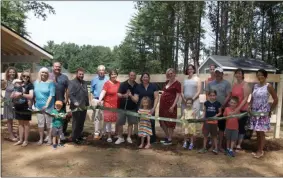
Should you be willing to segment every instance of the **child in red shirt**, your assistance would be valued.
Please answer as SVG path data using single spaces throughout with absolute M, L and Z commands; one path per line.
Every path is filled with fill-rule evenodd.
M 226 121 L 226 129 L 225 131 L 227 148 L 226 149 L 226 154 L 229 156 L 235 157 L 235 155 L 233 151 L 234 146 L 238 138 L 238 133 L 239 127 L 238 122 L 238 118 L 228 118 Z M 240 113 L 235 113 L 235 110 L 238 105 L 239 101 L 238 97 L 232 96 L 229 103 L 229 107 L 226 107 L 223 115 L 226 116 L 237 114 L 239 114 Z

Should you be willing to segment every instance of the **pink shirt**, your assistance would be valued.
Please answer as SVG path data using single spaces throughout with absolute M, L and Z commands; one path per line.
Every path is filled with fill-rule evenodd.
M 238 97 L 239 101 L 239 104 L 241 104 L 242 100 L 243 102 L 244 96 L 244 83 L 238 84 L 237 83 L 233 85 L 231 96 L 235 96 Z M 246 111 L 248 107 L 248 103 L 246 101 L 245 105 L 241 108 L 241 111 Z

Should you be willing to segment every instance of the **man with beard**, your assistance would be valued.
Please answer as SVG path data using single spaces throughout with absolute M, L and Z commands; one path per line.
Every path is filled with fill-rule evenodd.
M 86 81 L 83 80 L 84 76 L 84 69 L 79 67 L 76 71 L 76 78 L 70 81 L 68 89 L 69 91 L 70 105 L 70 109 L 73 110 L 77 108 L 80 108 L 84 109 L 84 107 L 89 106 L 88 92 L 87 85 Z M 79 111 L 73 112 L 72 116 L 72 141 L 77 144 L 80 144 L 83 139 L 82 135 L 84 124 L 86 118 L 87 110 L 81 110 L 83 111 Z
M 59 101 L 58 100 L 63 102 L 63 106 L 62 108 L 66 113 L 66 106 L 68 103 L 68 86 L 69 80 L 67 76 L 61 73 L 61 63 L 59 62 L 55 62 L 53 63 L 52 72 L 49 76 L 50 76 L 49 79 L 54 81 L 55 87 L 55 101 Z M 63 120 L 63 132 L 61 136 L 61 140 L 65 140 L 65 136 L 67 135 L 67 130 L 69 119 L 70 118 L 67 118 Z

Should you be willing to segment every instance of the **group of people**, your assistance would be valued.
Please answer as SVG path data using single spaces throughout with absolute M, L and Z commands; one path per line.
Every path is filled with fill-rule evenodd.
M 72 117 L 72 131 L 71 138 L 73 143 L 80 144 L 83 139 L 82 134 L 87 112 L 86 110 L 80 110 L 72 113 L 72 116 L 66 115 L 66 105 L 70 104 L 70 110 L 91 105 L 95 106 L 100 105 L 110 108 L 116 108 L 153 116 L 159 102 L 159 116 L 168 118 L 177 119 L 177 109 L 180 98 L 181 102 L 182 119 L 200 119 L 210 117 L 228 116 L 250 111 L 271 113 L 277 104 L 278 100 L 276 93 L 272 85 L 266 82 L 267 73 L 263 68 L 255 72 L 259 82 L 251 88 L 244 79 L 244 70 L 236 69 L 234 76 L 236 80 L 231 84 L 223 78 L 223 69 L 214 65 L 210 66 L 210 77 L 205 82 L 205 88 L 207 100 L 204 104 L 201 104 L 199 97 L 202 92 L 202 84 L 194 66 L 190 64 L 185 72 L 187 76 L 183 82 L 183 87 L 177 79 L 175 69 L 169 68 L 166 72 L 166 80 L 160 96 L 157 85 L 150 82 L 150 73 L 141 73 L 140 84 L 136 83 L 136 75 L 134 71 L 129 72 L 128 79 L 122 82 L 117 80 L 118 74 L 116 70 L 110 70 L 107 77 L 103 64 L 97 67 L 97 75 L 91 82 L 91 87 L 90 91 L 93 99 L 89 102 L 87 83 L 84 79 L 84 68 L 78 68 L 74 79 L 69 81 L 68 77 L 61 73 L 61 66 L 60 62 L 54 62 L 51 73 L 44 67 L 40 69 L 37 79 L 32 84 L 30 72 L 23 72 L 18 80 L 17 70 L 11 66 L 6 72 L 5 98 L 13 101 L 4 103 L 4 118 L 8 120 L 9 137 L 15 144 L 24 146 L 28 145 L 29 123 L 31 119 L 32 105 L 41 112 L 37 113 L 38 125 L 40 138 L 37 145 L 42 145 L 44 141 L 55 148 L 62 145 L 60 140 L 65 139 L 68 123 Z M 257 116 L 226 119 L 222 120 L 204 121 L 201 128 L 197 128 L 200 124 L 189 123 L 184 125 L 184 142 L 183 147 L 190 150 L 194 149 L 194 142 L 197 131 L 201 130 L 204 137 L 203 148 L 198 152 L 203 153 L 207 152 L 207 144 L 209 137 L 212 144 L 212 152 L 216 154 L 223 152 L 229 156 L 235 156 L 234 149 L 239 150 L 245 134 L 247 125 L 249 129 L 256 131 L 258 143 L 258 150 L 252 155 L 258 159 L 264 155 L 265 132 L 270 129 L 270 115 L 268 116 Z M 152 143 L 156 142 L 155 120 L 142 117 L 138 118 L 121 112 L 114 112 L 96 109 L 92 115 L 94 122 L 94 138 L 97 139 L 104 135 L 107 135 L 107 142 L 113 142 L 113 135 L 117 135 L 116 145 L 125 142 L 123 135 L 123 126 L 128 122 L 127 143 L 133 143 L 132 139 L 133 129 L 138 131 L 138 136 L 142 138 L 139 148 L 150 148 Z M 160 142 L 165 145 L 171 146 L 176 122 L 160 121 L 160 126 L 166 135 Z M 16 138 L 13 132 L 13 119 L 17 119 L 19 123 L 19 134 Z M 268 99 L 271 94 L 274 103 L 269 104 Z M 46 124 L 47 135 L 44 140 L 44 130 Z M 226 138 L 226 147 L 223 143 L 223 138 Z M 57 117 L 61 113 L 65 117 Z M 252 97 L 248 100 L 250 93 Z M 22 90 L 17 89 L 21 86 Z

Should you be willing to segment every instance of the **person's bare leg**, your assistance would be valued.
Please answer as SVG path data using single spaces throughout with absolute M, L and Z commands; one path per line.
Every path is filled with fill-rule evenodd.
M 165 134 L 165 137 L 168 138 L 169 138 L 169 127 L 168 129 L 166 125 L 163 120 L 162 122 L 161 120 L 160 125 Z
M 218 145 L 217 141 L 218 143 L 217 137 L 210 137 L 213 139 L 214 147 L 215 150 L 218 150 Z
M 224 132 L 223 131 L 219 131 L 219 150 L 221 151 L 225 150 L 223 148 L 223 142 Z
M 9 135 L 9 139 L 10 139 L 14 141 L 16 137 L 14 136 L 13 129 L 13 120 L 12 119 L 8 119 L 7 122 L 8 131 Z
M 145 137 L 141 137 L 141 143 L 139 147 L 139 148 L 143 148 L 144 144 Z
M 52 144 L 55 145 L 56 145 L 56 137 L 54 136 L 52 140 L 53 140 Z
M 19 120 L 19 141 L 22 142 L 23 142 L 24 136 L 24 121 L 23 120 Z
M 231 143 L 230 140 L 227 139 L 226 143 L 226 147 L 229 151 L 230 149 L 231 144 L 229 143 Z
M 132 138 L 131 137 L 133 130 L 133 124 L 128 124 L 128 138 Z
M 173 136 L 174 130 L 174 128 L 167 128 L 168 130 L 168 140 L 171 141 Z
M 28 142 L 29 135 L 30 129 L 30 122 L 28 121 L 24 121 L 24 142 Z
M 47 134 L 49 138 L 48 142 L 46 143 L 49 145 L 53 144 L 52 143 L 51 139 L 52 141 L 51 128 L 47 128 Z
M 117 128 L 118 135 L 121 139 L 123 136 L 123 125 L 121 125 L 117 126 Z M 116 123 L 116 125 L 117 125 L 117 124 Z
M 150 148 L 151 144 L 150 143 L 150 136 L 148 134 L 147 139 L 147 145 L 145 146 L 145 150 L 146 149 Z
M 60 137 L 57 137 L 58 143 L 60 146 L 61 142 Z
M 231 141 L 230 145 L 231 143 L 231 148 L 230 148 L 232 151 L 235 145 L 235 141 L 232 141 L 231 139 L 230 143 Z
M 257 156 L 259 156 L 263 154 L 264 145 L 265 141 L 265 133 L 261 131 L 259 132 L 260 138 L 260 143 L 259 143 Z
M 203 143 L 203 149 L 206 149 L 207 145 L 207 143 L 208 137 L 206 136 L 204 136 Z
M 40 140 L 38 141 L 38 145 L 42 145 L 43 141 L 44 133 L 44 127 L 40 127 L 38 128 L 39 132 Z

